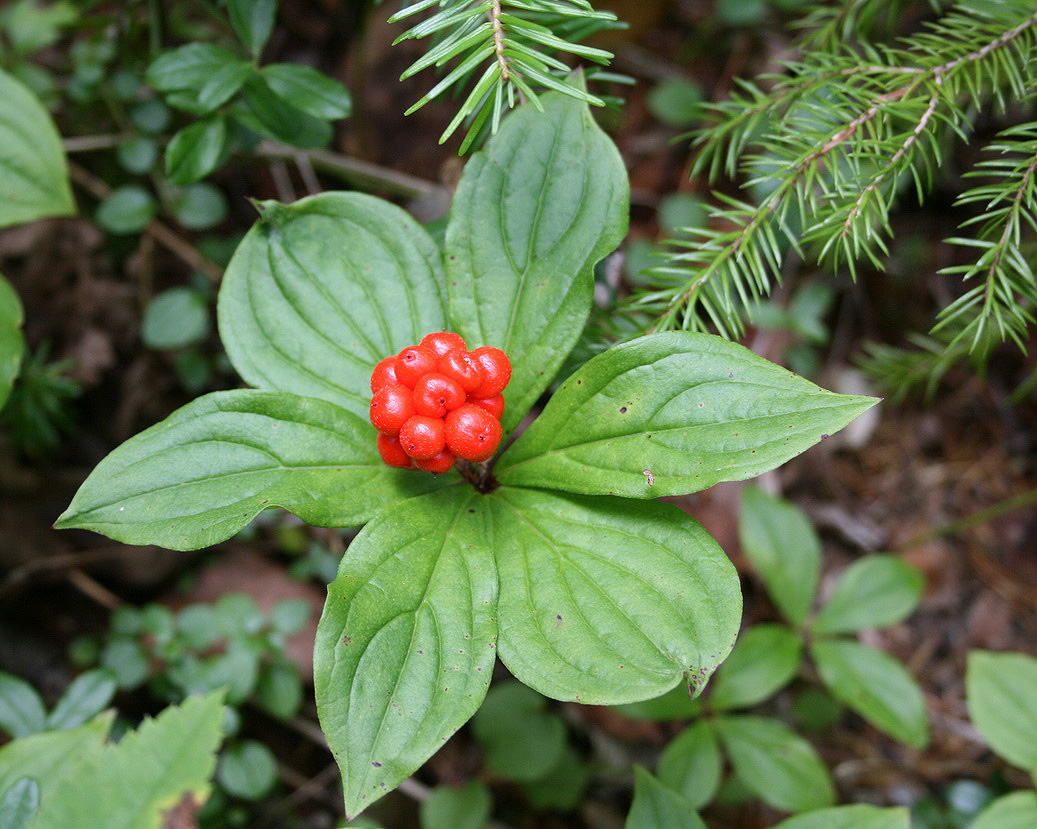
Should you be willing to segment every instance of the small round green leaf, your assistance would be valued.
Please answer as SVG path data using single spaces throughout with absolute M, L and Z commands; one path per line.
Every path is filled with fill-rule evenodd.
M 487 767 L 496 774 L 508 780 L 529 782 L 539 779 L 557 765 L 566 744 L 565 726 L 559 716 L 546 710 L 546 701 L 544 697 L 517 681 L 494 686 L 472 721 L 473 732 L 483 746 Z
M 831 596 L 816 616 L 811 629 L 816 633 L 845 633 L 895 624 L 908 616 L 916 606 L 924 586 L 924 578 L 920 571 L 900 559 L 888 554 L 873 554 L 857 560 L 841 575 Z
M 259 800 L 271 791 L 277 780 L 277 761 L 271 751 L 263 744 L 254 740 L 245 740 L 233 744 L 224 750 L 219 759 L 216 770 L 216 779 L 225 790 L 234 796 L 249 800 Z
M 624 825 L 624 829 L 660 829 L 660 827 L 682 827 L 682 829 L 707 829 L 691 803 L 684 796 L 670 788 L 639 766 L 635 766 L 635 794 L 631 808 Z
M 773 829 L 910 829 L 911 823 L 909 810 L 901 807 L 883 808 L 869 805 L 859 804 L 858 805 L 842 806 L 812 811 L 789 818 L 776 825 Z
M 700 85 L 691 81 L 679 78 L 665 80 L 652 88 L 647 98 L 647 104 L 650 112 L 657 120 L 666 125 L 677 128 L 687 128 L 698 120 L 702 112 L 702 105 L 705 99 L 704 93 Z
M 13 738 L 18 738 L 45 730 L 47 716 L 40 696 L 28 682 L 12 674 L 0 670 L 0 729 Z
M 770 718 L 746 715 L 716 717 L 714 723 L 739 779 L 763 801 L 776 808 L 794 812 L 823 808 L 835 802 L 835 791 L 828 770 L 814 748 L 782 722 Z
M 312 613 L 310 605 L 305 599 L 288 598 L 277 602 L 271 610 L 270 615 L 270 621 L 274 630 L 285 635 L 292 635 L 302 630 L 310 619 Z
M 970 826 L 970 829 L 1033 829 L 1037 824 L 1037 793 L 1030 791 L 1019 791 L 1001 797 L 994 801 L 981 812 Z
M 1021 653 L 998 653 L 975 650 L 969 653 L 966 676 L 966 696 L 970 719 L 994 752 L 1012 764 L 1033 773 L 1037 768 L 1037 659 Z
M 144 313 L 141 330 L 142 339 L 148 347 L 159 350 L 177 349 L 203 341 L 209 332 L 209 320 L 208 301 L 203 294 L 190 288 L 180 287 L 170 289 L 159 294 L 149 303 Z
M 571 811 L 578 807 L 591 776 L 591 770 L 583 761 L 570 742 L 566 742 L 562 753 L 554 767 L 537 780 L 523 783 L 520 786 L 525 797 L 534 808 L 541 810 Z
M 132 108 L 129 112 L 130 119 L 137 128 L 147 135 L 157 135 L 165 131 L 171 122 L 172 116 L 168 107 L 161 101 L 157 99 L 149 99 Z
M 850 640 L 815 640 L 811 646 L 811 654 L 821 678 L 834 697 L 879 729 L 900 741 L 917 748 L 922 748 L 928 743 L 928 722 L 924 698 L 918 685 L 900 662 L 885 652 Z
M 120 689 L 131 690 L 141 685 L 150 674 L 150 665 L 148 657 L 142 645 L 132 637 L 118 636 L 109 640 L 103 648 L 100 657 L 101 666 L 111 671 L 115 676 Z
M 799 636 L 781 624 L 760 624 L 749 629 L 741 635 L 730 655 L 716 672 L 709 700 L 710 708 L 715 711 L 750 707 L 767 699 L 791 681 L 798 669 L 803 645 Z
M 298 713 L 303 697 L 303 687 L 298 668 L 292 663 L 285 661 L 278 661 L 263 668 L 260 674 L 254 691 L 256 703 L 269 714 L 280 719 L 289 719 Z
M 221 190 L 207 183 L 196 183 L 184 188 L 178 195 L 174 204 L 174 211 L 178 222 L 185 228 L 196 230 L 205 230 L 216 226 L 226 218 L 228 207 L 226 198 Z
M 167 178 L 173 185 L 188 185 L 200 180 L 217 168 L 227 156 L 229 149 L 229 136 L 226 117 L 220 115 L 212 115 L 182 129 L 174 135 L 166 149 L 165 161 Z
M 334 120 L 348 117 L 352 109 L 351 97 L 345 87 L 312 67 L 299 64 L 274 63 L 264 66 L 260 73 L 274 93 L 309 115 L 322 119 Z
M 708 720 L 702 719 L 685 729 L 667 745 L 660 757 L 657 774 L 660 781 L 685 796 L 695 809 L 700 809 L 712 800 L 719 787 L 722 769 L 722 761 L 715 732 Z
M 113 234 L 122 235 L 137 233 L 145 229 L 157 213 L 157 203 L 149 191 L 138 185 L 124 185 L 115 189 L 98 206 L 95 216 L 98 223 L 103 229 Z
M 489 790 L 485 784 L 476 780 L 471 780 L 461 786 L 455 787 L 439 786 L 431 790 L 428 796 L 420 804 L 421 829 L 481 829 L 489 818 L 492 807 L 492 797 Z
M 121 166 L 129 172 L 137 174 L 144 174 L 153 167 L 158 155 L 158 147 L 154 139 L 142 136 L 127 141 L 119 145 L 116 150 L 116 156 Z
M 111 701 L 118 687 L 115 674 L 104 668 L 85 672 L 75 679 L 66 689 L 47 719 L 47 728 L 53 730 L 63 730 L 77 727 L 102 711 Z

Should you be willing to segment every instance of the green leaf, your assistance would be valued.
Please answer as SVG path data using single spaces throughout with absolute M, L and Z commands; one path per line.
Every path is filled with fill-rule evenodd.
M 166 290 L 154 297 L 145 309 L 141 327 L 141 338 L 148 347 L 159 350 L 168 350 L 182 348 L 202 341 L 209 333 L 209 318 L 208 301 L 204 294 L 192 288 L 178 287 Z
M 671 78 L 662 81 L 651 89 L 647 97 L 648 109 L 657 120 L 666 125 L 677 128 L 688 128 L 702 116 L 704 99 L 703 88 L 698 84 L 682 78 Z
M 910 829 L 910 813 L 905 807 L 883 808 L 869 805 L 857 804 L 816 810 L 789 818 L 776 825 L 773 829 Z M 978 829 L 974 824 L 972 829 Z
M 666 746 L 660 757 L 657 773 L 659 780 L 685 797 L 695 809 L 701 808 L 711 801 L 718 789 L 722 770 L 722 761 L 715 732 L 708 720 L 701 719 L 683 731 Z
M 995 653 L 973 649 L 968 656 L 966 679 L 966 694 L 969 717 L 993 751 L 1010 763 L 1033 773 L 1037 768 L 1037 659 L 1021 653 Z
M 287 598 L 276 603 L 270 612 L 270 622 L 273 629 L 278 632 L 287 635 L 294 635 L 304 629 L 311 616 L 311 604 L 305 599 L 299 598 Z
M 682 682 L 697 693 L 730 650 L 740 622 L 741 600 L 737 573 L 715 541 L 693 520 L 674 505 L 566 495 L 502 487 L 493 492 L 494 548 L 500 580 L 500 659 L 518 679 L 549 697 L 592 704 L 617 704 L 655 697 Z
M 48 113 L 33 93 L 11 75 L 0 70 L 0 141 L 0 227 L 26 223 L 44 217 L 74 215 L 75 207 L 68 177 L 67 164 L 60 137 Z
M 6 791 L 16 782 L 26 776 L 36 779 L 40 786 L 41 800 L 46 801 L 52 792 L 68 778 L 74 778 L 87 760 L 99 754 L 112 723 L 114 712 L 108 712 L 75 729 L 70 730 L 39 733 L 13 740 L 0 748 L 0 792 Z
M 331 586 L 314 645 L 315 696 L 322 727 L 342 772 L 346 812 L 351 818 L 413 772 L 478 709 L 488 687 L 496 653 L 497 582 L 486 497 L 466 487 L 448 489 L 435 495 L 414 499 L 382 511 L 353 541 Z
M 148 226 L 157 212 L 158 206 L 150 192 L 140 185 L 122 185 L 111 192 L 98 206 L 95 216 L 97 222 L 104 230 L 117 235 L 127 235 L 141 232 Z
M 203 803 L 209 787 L 207 782 L 215 765 L 215 752 L 222 738 L 221 727 L 223 716 L 222 692 L 215 692 L 204 697 L 190 697 L 181 705 L 168 707 L 153 720 L 148 719 L 135 731 L 127 735 L 117 744 L 109 744 L 88 758 L 73 776 L 65 777 L 50 794 L 45 793 L 33 829 L 67 829 L 72 826 L 155 826 L 161 813 L 188 799 L 197 804 Z
M 439 786 L 431 790 L 427 798 L 420 803 L 421 829 L 481 829 L 489 818 L 492 807 L 492 798 L 489 790 L 485 784 L 476 780 L 471 780 L 461 786 L 455 787 Z
M 471 346 L 492 345 L 503 349 L 511 359 L 514 374 L 505 393 L 508 405 L 502 421 L 507 433 L 513 429 L 552 379 L 582 331 L 592 302 L 594 264 L 618 246 L 626 233 L 629 187 L 623 162 L 613 143 L 597 126 L 585 105 L 557 93 L 542 96 L 543 113 L 529 103 L 510 113 L 483 152 L 475 153 L 466 165 L 454 198 L 446 239 L 446 258 L 451 321 Z
M 835 799 L 835 791 L 826 767 L 812 746 L 783 723 L 770 718 L 745 715 L 717 717 L 714 723 L 739 779 L 763 801 L 776 808 L 792 812 L 823 808 L 832 805 Z
M 405 211 L 381 200 L 360 193 L 327 193 L 284 206 L 272 201 L 262 204 L 263 216 L 243 240 L 226 270 L 218 302 L 220 335 L 236 369 L 250 384 L 330 400 L 366 420 L 369 414 L 371 372 L 378 361 L 418 342 L 426 333 L 445 329 L 442 264 L 435 243 Z
M 115 677 L 110 671 L 102 668 L 88 671 L 76 678 L 66 689 L 47 719 L 47 729 L 52 730 L 65 730 L 78 727 L 102 711 L 111 701 L 118 687 Z
M 23 737 L 46 729 L 46 712 L 41 698 L 32 685 L 19 677 L 0 670 L 0 728 L 13 738 Z
M 254 75 L 245 82 L 243 90 L 245 101 L 254 117 L 259 132 L 273 139 L 287 143 L 293 146 L 305 148 L 326 146 L 332 138 L 333 130 L 327 122 L 308 114 L 277 93 L 264 78 Z
M 537 810 L 572 811 L 578 807 L 591 777 L 591 770 L 583 761 L 571 743 L 566 742 L 556 764 L 539 779 L 520 784 L 521 790 L 527 801 Z
M 255 57 L 259 56 L 267 42 L 274 26 L 277 8 L 277 0 L 227 0 L 227 10 L 234 30 L 243 43 Z
M 228 539 L 262 510 L 282 506 L 314 526 L 345 527 L 361 524 L 390 503 L 443 486 L 452 476 L 435 477 L 385 466 L 376 450 L 374 429 L 355 416 L 323 401 L 276 392 L 242 390 L 213 393 L 199 398 L 117 448 L 94 469 L 55 526 L 91 529 L 128 544 L 157 544 L 173 549 L 196 549 Z
M 8 281 L 0 274 L 0 410 L 4 406 L 19 372 L 25 348 L 22 326 L 24 319 L 23 309 L 19 297 Z
M 867 628 L 879 628 L 902 621 L 914 610 L 924 588 L 924 578 L 920 571 L 900 559 L 888 554 L 874 554 L 863 557 L 851 564 L 840 577 L 831 596 L 816 616 L 811 628 L 816 633 L 843 633 L 854 632 Z
M 670 332 L 645 336 L 614 347 L 587 362 L 564 382 L 532 425 L 499 460 L 496 475 L 502 483 L 641 498 L 691 493 L 724 481 L 743 480 L 772 469 L 836 431 L 877 402 L 873 398 L 839 395 L 822 389 L 739 346 L 714 336 L 687 332 Z
M 249 63 L 226 49 L 213 44 L 191 43 L 159 56 L 148 68 L 146 78 L 150 85 L 161 92 L 169 93 L 188 90 L 197 109 L 202 112 L 212 111 L 224 103 L 239 90 L 254 71 Z
M 1031 829 L 1037 825 L 1037 794 L 1033 791 L 1019 791 L 998 798 L 985 808 L 970 825 L 970 829 Z
M 189 185 L 178 194 L 174 204 L 174 213 L 178 222 L 184 227 L 195 230 L 209 230 L 225 219 L 228 211 L 227 200 L 222 191 L 210 184 L 203 182 Z
M 303 687 L 298 668 L 292 662 L 278 661 L 264 668 L 260 674 L 255 689 L 255 702 L 265 711 L 275 717 L 287 720 L 298 713 L 303 697 Z
M 166 148 L 165 162 L 167 178 L 172 185 L 186 185 L 202 179 L 218 167 L 226 157 L 229 150 L 229 135 L 226 118 L 221 115 L 212 115 L 182 129 L 175 134 Z
M 23 777 L 16 781 L 5 791 L 0 792 L 0 829 L 27 829 L 34 817 L 39 807 L 40 797 L 40 787 L 36 780 L 30 777 Z
M 150 675 L 150 662 L 147 654 L 142 645 L 134 638 L 126 636 L 114 636 L 106 643 L 100 655 L 99 663 L 114 674 L 119 687 L 124 690 L 130 690 L 140 686 Z
M 762 579 L 773 602 L 792 625 L 798 627 L 802 625 L 813 602 L 820 574 L 821 546 L 815 530 L 803 512 L 790 502 L 769 495 L 754 485 L 742 489 L 742 502 L 739 520 L 739 540 L 744 553 Z
M 811 654 L 821 678 L 834 697 L 859 714 L 877 728 L 898 740 L 916 748 L 922 748 L 928 743 L 928 723 L 924 698 L 918 685 L 900 662 L 885 652 L 850 640 L 815 640 L 811 646 Z
M 263 744 L 254 740 L 246 740 L 232 744 L 222 752 L 217 765 L 216 779 L 225 790 L 232 795 L 247 800 L 259 800 L 271 791 L 277 780 L 277 760 L 269 749 Z
M 660 827 L 682 827 L 682 829 L 707 829 L 689 800 L 658 780 L 639 766 L 635 765 L 635 795 L 631 808 L 624 825 L 624 829 L 660 829 Z
M 117 159 L 122 167 L 129 172 L 140 175 L 147 172 L 153 167 L 158 155 L 158 146 L 154 139 L 143 136 L 139 136 L 124 142 L 116 148 Z
M 684 720 L 699 716 L 702 712 L 703 708 L 701 698 L 691 698 L 691 689 L 684 685 L 679 685 L 659 696 L 647 700 L 615 706 L 614 710 L 627 718 L 657 721 Z
M 309 115 L 321 119 L 334 120 L 348 117 L 352 110 L 352 102 L 349 92 L 343 85 L 311 67 L 298 64 L 276 63 L 264 66 L 260 73 L 274 93 Z
M 542 777 L 558 764 L 566 744 L 565 724 L 557 715 L 547 711 L 545 698 L 533 690 L 517 682 L 508 682 L 494 686 L 472 721 L 473 732 L 484 748 L 486 765 L 489 770 L 507 780 L 531 782 Z
M 802 648 L 800 637 L 781 624 L 761 624 L 748 629 L 740 636 L 727 660 L 718 668 L 709 700 L 710 710 L 719 711 L 753 706 L 767 699 L 793 679 L 799 666 Z

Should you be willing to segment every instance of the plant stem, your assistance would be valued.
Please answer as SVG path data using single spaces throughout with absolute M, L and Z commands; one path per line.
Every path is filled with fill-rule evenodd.
M 1037 503 L 1037 488 L 1033 488 L 979 511 L 918 534 L 899 546 L 903 549 L 913 547 L 939 537 L 956 534 L 983 525 L 1014 511 Z

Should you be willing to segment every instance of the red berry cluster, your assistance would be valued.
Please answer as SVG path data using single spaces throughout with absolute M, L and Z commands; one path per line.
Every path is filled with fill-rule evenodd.
M 452 468 L 457 459 L 479 462 L 489 459 L 497 449 L 502 435 L 500 420 L 505 404 L 501 393 L 511 378 L 511 365 L 505 352 L 487 345 L 469 352 L 463 337 L 450 331 L 427 334 L 419 343 L 379 362 L 372 373 L 370 419 L 379 432 L 377 443 L 381 457 L 388 466 L 400 468 L 419 468 L 439 475 Z

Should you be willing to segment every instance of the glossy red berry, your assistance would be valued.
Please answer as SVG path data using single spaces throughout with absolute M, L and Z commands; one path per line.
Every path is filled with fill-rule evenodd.
M 382 359 L 375 367 L 371 376 L 371 388 L 372 392 L 376 392 L 381 388 L 386 385 L 399 382 L 396 376 L 394 366 L 395 356 Z
M 454 465 L 456 461 L 455 455 L 448 449 L 444 448 L 439 454 L 430 459 L 418 460 L 414 461 L 415 466 L 420 469 L 436 474 L 442 474 L 450 470 Z
M 437 370 L 437 356 L 431 348 L 419 345 L 410 347 L 403 350 L 395 357 L 394 370 L 399 382 L 409 388 L 413 389 L 415 385 L 424 375 Z
M 388 466 L 396 468 L 410 468 L 414 467 L 414 461 L 403 449 L 398 437 L 379 433 L 377 437 L 377 448 L 382 459 Z
M 505 408 L 505 401 L 502 394 L 497 394 L 488 398 L 478 398 L 470 397 L 468 402 L 485 410 L 498 420 L 501 418 Z
M 401 384 L 389 384 L 384 386 L 374 394 L 370 407 L 370 418 L 372 423 L 378 431 L 390 435 L 396 435 L 405 422 L 415 414 L 412 391 Z
M 415 410 L 417 414 L 440 418 L 444 417 L 447 412 L 456 408 L 466 401 L 465 393 L 459 384 L 443 375 L 434 373 L 424 375 L 414 387 L 414 398 Z
M 422 339 L 419 345 L 431 348 L 436 353 L 437 357 L 442 356 L 452 350 L 467 351 L 467 345 L 461 336 L 452 332 L 435 332 L 427 335 Z
M 432 458 L 441 452 L 445 447 L 445 428 L 443 419 L 419 415 L 411 416 L 403 425 L 400 430 L 399 437 L 400 443 L 407 455 L 417 460 L 424 460 Z
M 467 403 L 448 413 L 445 419 L 445 435 L 447 447 L 459 458 L 474 462 L 481 462 L 490 458 L 498 447 L 502 436 L 501 424 L 495 417 L 484 409 L 471 403 Z
M 505 352 L 498 348 L 490 346 L 483 346 L 472 351 L 469 356 L 474 363 L 480 368 L 483 378 L 482 384 L 470 392 L 470 396 L 478 398 L 489 398 L 501 392 L 507 385 L 511 377 L 512 370 L 510 362 Z
M 438 372 L 458 383 L 467 394 L 471 393 L 481 385 L 483 381 L 482 373 L 478 366 L 474 363 L 466 351 L 453 350 L 438 358 Z

